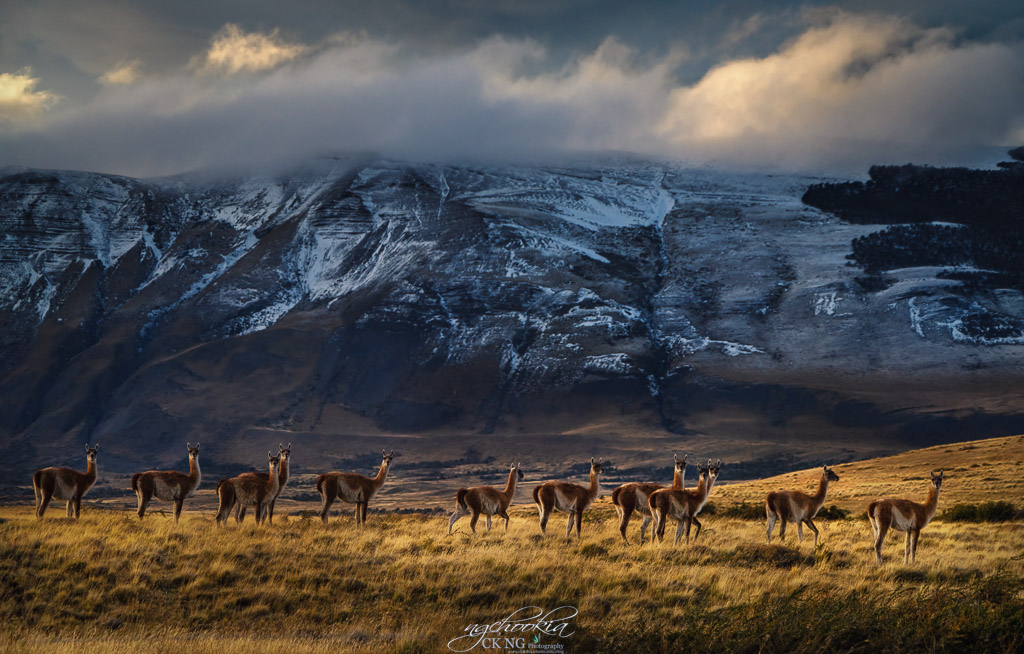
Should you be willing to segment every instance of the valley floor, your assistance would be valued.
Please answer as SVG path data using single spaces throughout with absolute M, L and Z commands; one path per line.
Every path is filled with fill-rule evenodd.
M 342 652 L 442 652 L 471 625 L 497 622 L 524 606 L 578 608 L 566 638 L 543 634 L 538 644 L 562 644 L 563 652 L 702 651 L 733 652 L 1024 651 L 1024 523 L 974 524 L 935 522 L 923 531 L 916 565 L 902 564 L 903 539 L 890 535 L 882 568 L 873 563 L 869 523 L 861 518 L 818 522 L 823 542 L 815 552 L 810 537 L 798 546 L 792 529 L 787 545 L 764 544 L 764 523 L 707 516 L 697 545 L 636 545 L 637 521 L 631 525 L 631 545 L 620 542 L 612 509 L 601 505 L 586 515 L 581 542 L 564 540 L 564 521 L 552 519 L 547 537 L 540 536 L 534 509 L 514 509 L 509 531 L 468 534 L 468 518 L 458 522 L 454 536 L 447 536 L 447 515 L 371 515 L 367 527 L 358 531 L 350 514 L 324 527 L 318 519 L 279 515 L 273 527 L 246 524 L 217 529 L 210 515 L 186 512 L 180 524 L 157 514 L 140 523 L 132 513 L 87 507 L 76 524 L 52 508 L 45 521 L 35 521 L 30 507 L 0 507 L 0 649 L 7 652 Z M 474 641 L 453 642 L 454 649 L 469 649 Z

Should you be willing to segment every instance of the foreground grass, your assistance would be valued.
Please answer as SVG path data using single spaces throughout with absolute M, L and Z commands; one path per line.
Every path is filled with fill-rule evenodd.
M 324 529 L 318 520 L 289 519 L 266 529 L 247 524 L 216 530 L 209 515 L 185 514 L 180 525 L 157 515 L 140 524 L 133 514 L 92 509 L 77 524 L 58 517 L 36 522 L 27 507 L 0 509 L 0 649 L 11 652 L 155 651 L 234 652 L 440 651 L 470 623 L 491 623 L 526 605 L 579 607 L 575 634 L 563 642 L 567 652 L 675 651 L 960 651 L 1019 651 L 1024 649 L 1024 524 L 933 524 L 923 532 L 916 566 L 902 565 L 902 540 L 889 539 L 886 565 L 880 568 L 871 561 L 869 526 L 862 519 L 819 523 L 824 544 L 814 552 L 809 538 L 798 549 L 792 531 L 789 546 L 764 545 L 763 524 L 708 516 L 699 546 L 626 546 L 618 540 L 613 513 L 602 507 L 587 515 L 582 543 L 567 543 L 557 535 L 565 521 L 553 522 L 546 538 L 540 537 L 534 511 L 514 512 L 510 531 L 466 535 L 468 519 L 459 523 L 460 532 L 448 538 L 446 517 L 374 515 L 365 529 L 358 532 L 350 515 Z

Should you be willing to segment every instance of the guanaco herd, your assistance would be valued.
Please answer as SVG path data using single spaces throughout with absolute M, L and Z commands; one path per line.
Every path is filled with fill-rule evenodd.
M 673 546 L 677 546 L 684 533 L 689 545 L 691 528 L 695 524 L 694 542 L 699 537 L 702 525 L 698 518 L 718 478 L 722 462 L 697 464 L 698 482 L 695 488 L 685 489 L 686 456 L 674 455 L 673 485 L 667 487 L 654 483 L 626 483 L 616 488 L 610 496 L 619 520 L 619 534 L 628 543 L 627 528 L 634 511 L 643 517 L 640 529 L 640 544 L 644 544 L 646 531 L 653 521 L 652 538 L 662 542 L 669 517 L 677 522 Z M 280 444 L 278 455 L 268 452 L 268 473 L 248 472 L 220 481 L 215 489 L 219 500 L 216 525 L 225 524 L 233 509 L 236 522 L 243 522 L 248 507 L 254 508 L 256 524 L 273 523 L 274 503 L 288 482 L 291 446 Z M 866 512 L 873 530 L 876 561 L 882 564 L 881 547 L 889 529 L 906 532 L 905 563 L 915 563 L 919 533 L 935 516 L 943 474 L 932 472 L 926 502 L 890 498 L 871 501 Z M 574 527 L 579 540 L 583 515 L 598 496 L 603 463 L 591 457 L 588 486 L 560 481 L 546 481 L 533 489 L 533 501 L 538 506 L 540 530 L 544 534 L 553 509 L 567 514 L 566 539 L 570 538 Z M 98 444 L 92 447 L 86 444 L 87 468 L 85 472 L 63 467 L 48 467 L 34 472 L 35 516 L 41 520 L 51 499 L 67 500 L 67 517 L 80 518 L 81 499 L 96 481 Z M 153 498 L 173 503 L 174 518 L 177 523 L 185 500 L 193 494 L 200 484 L 199 443 L 187 443 L 189 472 L 151 470 L 131 476 L 131 489 L 137 494 L 140 521 Z M 769 492 L 765 501 L 768 543 L 778 522 L 780 540 L 784 541 L 787 523 L 795 523 L 801 543 L 805 523 L 814 534 L 815 547 L 820 533 L 812 521 L 825 501 L 829 483 L 840 479 L 832 469 L 824 465 L 816 493 L 812 496 L 797 490 Z M 385 483 L 394 454 L 382 450 L 382 461 L 375 477 L 333 471 L 320 475 L 315 483 L 322 502 L 320 517 L 326 526 L 329 510 L 336 499 L 354 505 L 357 525 L 365 525 L 368 503 Z M 449 536 L 456 521 L 469 514 L 471 531 L 475 534 L 479 516 L 485 516 L 488 531 L 493 515 L 504 519 L 506 532 L 510 519 L 507 511 L 524 476 L 518 463 L 512 463 L 504 491 L 485 485 L 457 490 L 456 506 L 448 521 Z

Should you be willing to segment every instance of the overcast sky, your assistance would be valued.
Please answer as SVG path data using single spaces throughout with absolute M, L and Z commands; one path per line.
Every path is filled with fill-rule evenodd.
M 409 158 L 529 158 L 564 152 L 619 150 L 706 161 L 808 169 L 882 162 L 970 163 L 978 148 L 1024 144 L 1024 3 L 1017 1 L 896 0 L 831 3 L 712 0 L 661 3 L 590 0 L 378 0 L 371 2 L 176 1 L 171 2 L 0 0 L 0 164 L 82 169 L 146 176 L 242 162 L 277 161 L 333 151 L 371 150 Z

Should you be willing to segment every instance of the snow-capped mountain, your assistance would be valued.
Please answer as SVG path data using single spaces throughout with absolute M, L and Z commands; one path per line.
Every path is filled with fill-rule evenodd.
M 785 443 L 780 449 L 809 457 L 822 442 L 834 450 L 849 442 L 919 443 L 1024 430 L 1024 401 L 1006 393 L 1024 364 L 1024 297 L 1018 287 L 969 292 L 940 265 L 890 270 L 884 289 L 864 287 L 861 269 L 848 260 L 852 240 L 879 231 L 878 225 L 848 223 L 800 201 L 814 178 L 737 173 L 625 158 L 558 166 L 440 166 L 346 156 L 327 158 L 274 174 L 138 180 L 100 174 L 21 170 L 0 177 L 0 437 L 12 466 L 27 466 L 85 440 L 104 442 L 113 467 L 162 458 L 176 460 L 182 439 L 206 441 L 225 462 L 246 461 L 243 447 L 254 435 L 320 443 L 336 459 L 348 452 L 335 436 L 529 434 L 676 434 L 691 440 Z M 1005 321 L 997 339 L 962 327 L 981 314 Z

